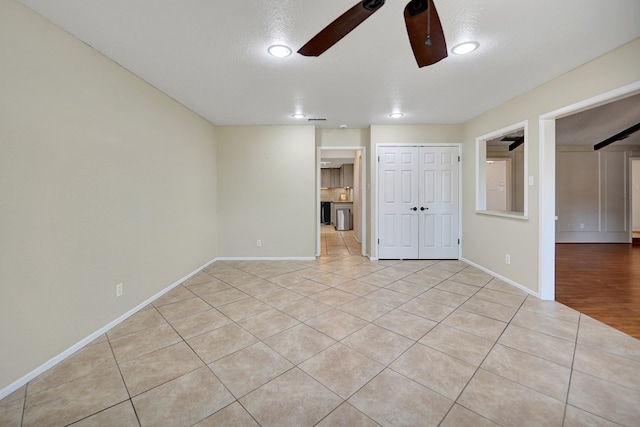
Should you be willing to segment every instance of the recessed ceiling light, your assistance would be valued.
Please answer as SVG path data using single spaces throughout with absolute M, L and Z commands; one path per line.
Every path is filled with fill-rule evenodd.
M 293 118 L 298 119 L 302 119 L 306 117 L 306 115 L 301 113 L 296 113 L 292 115 Z
M 291 55 L 292 51 L 288 46 L 282 45 L 273 45 L 268 48 L 269 55 L 270 54 L 275 57 L 282 58 L 286 57 L 290 55 Z
M 457 45 L 451 49 L 454 54 L 461 55 L 467 54 L 475 50 L 479 47 L 479 43 L 474 41 L 468 41 L 470 42 L 465 42 L 458 45 Z
M 395 119 L 400 118 L 404 116 L 404 114 L 400 112 L 394 112 L 389 115 L 389 117 Z

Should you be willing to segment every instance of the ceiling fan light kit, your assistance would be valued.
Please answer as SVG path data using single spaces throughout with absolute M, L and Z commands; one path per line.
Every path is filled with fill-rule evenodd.
M 457 45 L 452 48 L 452 53 L 459 55 L 464 55 L 470 53 L 474 51 L 479 47 L 479 43 L 474 41 L 469 41 Z
M 404 10 L 404 15 L 407 32 L 414 56 L 419 67 L 431 65 L 447 57 L 447 48 L 443 30 L 435 6 L 431 0 L 410 0 Z M 385 4 L 385 0 L 365 0 L 359 2 L 323 29 L 297 51 L 303 56 L 319 56 L 348 34 L 378 10 Z
M 267 49 L 269 53 L 270 54 L 275 57 L 279 58 L 283 58 L 288 56 L 291 55 L 292 51 L 288 46 L 282 45 L 272 45 Z

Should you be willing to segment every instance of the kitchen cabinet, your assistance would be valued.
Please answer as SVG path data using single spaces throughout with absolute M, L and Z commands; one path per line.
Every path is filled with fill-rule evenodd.
M 345 164 L 338 168 L 321 168 L 321 188 L 347 187 L 353 187 L 354 179 L 353 175 L 354 171 L 353 164 Z
M 331 187 L 331 169 L 327 168 L 322 168 L 321 171 L 321 188 L 327 188 Z
M 331 168 L 330 171 L 330 183 L 331 183 L 330 187 L 342 187 L 341 177 L 340 170 L 339 168 Z
M 353 187 L 354 183 L 354 164 L 345 164 L 340 167 L 341 181 L 341 187 Z

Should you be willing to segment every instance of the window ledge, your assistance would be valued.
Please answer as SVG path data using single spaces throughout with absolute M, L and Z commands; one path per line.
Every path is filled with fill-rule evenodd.
M 528 221 L 528 216 L 524 215 L 524 213 L 515 212 L 497 211 L 476 211 L 476 214 L 480 214 L 480 215 L 500 217 L 508 218 L 525 221 Z

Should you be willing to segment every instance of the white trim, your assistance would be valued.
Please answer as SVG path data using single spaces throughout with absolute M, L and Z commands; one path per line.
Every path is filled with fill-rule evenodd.
M 555 300 L 555 225 L 556 218 L 555 207 L 556 181 L 555 176 L 556 170 L 556 140 L 555 123 L 557 119 L 586 110 L 630 96 L 636 92 L 640 92 L 640 80 L 630 84 L 544 114 L 539 116 L 539 195 L 539 251 L 538 286 L 540 298 L 544 300 Z
M 219 257 L 214 261 L 312 261 L 316 260 L 316 257 Z
M 538 291 L 542 300 L 555 300 L 555 247 L 556 209 L 555 205 L 556 185 L 556 157 L 555 153 L 556 139 L 555 119 L 545 119 L 541 117 L 539 121 L 539 179 L 539 230 L 538 255 L 539 259 L 538 284 Z
M 368 240 L 367 221 L 367 192 L 366 183 L 367 163 L 366 159 L 367 151 L 367 146 L 318 146 L 316 152 L 316 167 L 317 173 L 316 178 L 317 182 L 316 189 L 316 209 L 319 209 L 321 201 L 321 162 L 322 155 L 321 151 L 360 151 L 362 158 L 361 167 L 360 188 L 361 222 L 360 226 L 361 242 L 361 256 L 367 256 L 366 248 Z M 317 238 L 316 247 L 316 255 L 318 258 L 321 254 L 321 233 L 320 218 L 316 217 L 316 234 Z
M 633 205 L 634 200 L 633 193 L 634 193 L 633 186 L 633 177 L 634 161 L 640 162 L 640 156 L 633 156 L 632 152 L 628 159 L 628 172 L 627 177 L 628 189 L 627 187 L 628 195 L 628 205 L 627 209 L 629 233 L 629 243 L 633 243 L 633 212 L 634 214 Z
M 540 116 L 540 119 L 555 119 L 578 113 L 631 96 L 637 91 L 640 91 L 640 81 L 635 82 L 607 92 L 552 111 L 544 114 Z
M 320 147 L 317 147 L 316 152 L 316 209 L 321 209 L 321 190 L 322 186 L 321 169 L 321 152 Z M 321 254 L 321 227 L 320 222 L 322 213 L 316 210 L 317 214 L 315 221 L 316 225 L 316 257 L 319 257 Z
M 509 284 L 525 292 L 530 295 L 540 298 L 540 296 L 536 293 L 530 289 L 524 286 L 490 270 L 482 266 L 464 258 L 460 259 L 462 261 L 499 279 L 504 282 Z
M 114 320 L 70 347 L 22 377 L 16 380 L 4 388 L 0 390 L 0 400 L 17 390 L 35 378 L 64 360 L 93 341 L 148 305 L 180 284 L 213 263 L 219 259 L 215 258 L 208 262 L 164 289 Z
M 486 210 L 482 211 L 475 211 L 476 214 L 497 217 L 501 217 L 514 219 L 522 221 L 526 221 L 530 218 L 527 216 L 523 216 L 522 214 L 502 211 L 489 211 Z

